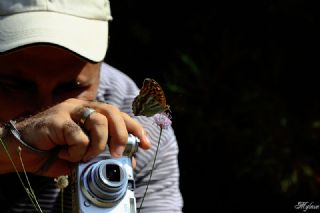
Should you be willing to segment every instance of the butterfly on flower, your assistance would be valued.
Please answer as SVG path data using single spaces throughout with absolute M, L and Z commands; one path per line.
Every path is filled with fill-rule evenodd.
M 159 84 L 159 83 L 155 81 L 156 80 L 150 78 L 146 78 L 143 83 L 143 85 L 139 93 L 135 98 L 132 105 L 133 114 L 137 116 L 141 115 L 149 117 L 161 112 L 170 111 L 170 107 L 168 106 L 166 102 L 166 98 L 163 90 Z

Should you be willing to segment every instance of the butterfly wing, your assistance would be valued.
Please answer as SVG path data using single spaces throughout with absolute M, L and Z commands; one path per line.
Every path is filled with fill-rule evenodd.
M 161 87 L 155 80 L 148 78 L 146 78 L 143 83 L 143 85 L 140 91 L 138 96 L 134 99 L 132 106 L 133 113 L 137 116 L 139 115 L 143 115 L 148 117 L 153 115 L 164 111 L 169 110 L 169 106 L 166 104 L 166 100 L 164 92 Z
M 161 112 L 165 111 L 165 107 L 164 109 L 155 98 L 151 96 L 137 96 L 134 101 L 133 104 L 132 110 L 133 110 L 134 115 L 139 116 L 137 115 L 141 115 L 149 117 Z

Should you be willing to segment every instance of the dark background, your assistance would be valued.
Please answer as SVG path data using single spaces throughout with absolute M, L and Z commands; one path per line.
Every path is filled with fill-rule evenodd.
M 294 208 L 300 200 L 320 205 L 320 131 L 320 115 L 319 42 L 319 8 L 311 1 L 296 0 L 212 1 L 165 0 L 161 1 L 139 0 L 111 0 L 113 20 L 110 26 L 110 43 L 106 61 L 131 76 L 141 88 L 144 77 L 155 78 L 162 86 L 167 96 L 167 101 L 172 110 L 173 122 L 180 148 L 179 160 L 181 172 L 181 190 L 185 200 L 184 212 L 266 212 L 270 213 L 303 212 Z M 320 212 L 320 209 L 307 212 Z

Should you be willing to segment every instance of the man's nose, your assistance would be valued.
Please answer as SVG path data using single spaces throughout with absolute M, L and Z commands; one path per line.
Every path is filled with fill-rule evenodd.
M 37 102 L 38 108 L 39 110 L 37 111 L 42 111 L 48 108 L 53 105 L 54 105 L 54 99 L 51 93 L 41 93 L 38 95 Z
M 40 112 L 48 108 L 54 104 L 54 101 L 52 95 L 44 93 L 40 93 L 40 94 L 35 95 L 31 101 L 31 105 L 29 106 L 27 110 L 31 113 L 29 114 L 35 114 Z

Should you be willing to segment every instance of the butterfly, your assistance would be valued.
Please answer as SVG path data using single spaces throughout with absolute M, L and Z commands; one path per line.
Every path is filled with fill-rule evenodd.
M 132 108 L 134 115 L 138 116 L 141 115 L 149 117 L 161 112 L 170 111 L 170 107 L 166 102 L 166 98 L 163 90 L 159 84 L 159 83 L 155 81 L 156 80 L 150 78 L 146 78 L 143 82 L 143 85 L 139 93 L 135 98 L 132 104 Z

